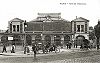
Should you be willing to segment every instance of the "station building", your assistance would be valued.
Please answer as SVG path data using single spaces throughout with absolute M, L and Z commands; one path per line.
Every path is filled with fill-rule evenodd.
M 10 43 L 14 43 L 19 44 L 19 43 L 24 45 L 26 44 L 31 45 L 33 43 L 40 44 L 38 43 L 47 44 L 51 44 L 62 45 L 66 45 L 66 43 L 73 42 L 77 42 L 78 44 L 82 43 L 82 40 L 85 39 L 89 39 L 89 20 L 86 19 L 82 17 L 77 17 L 71 21 L 67 21 L 67 20 L 62 18 L 61 15 L 61 13 L 38 13 L 38 14 L 37 18 L 33 20 L 28 22 L 24 20 L 17 18 L 15 18 L 9 21 L 8 24 L 8 29 L 5 33 L 1 34 L 1 41 L 5 41 L 3 40 L 6 39 L 5 42 Z M 11 38 L 12 36 L 12 39 L 7 39 L 10 38 Z

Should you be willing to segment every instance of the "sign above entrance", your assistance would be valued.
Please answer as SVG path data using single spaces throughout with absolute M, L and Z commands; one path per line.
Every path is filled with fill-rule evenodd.
M 8 37 L 8 40 L 13 40 L 13 37 Z

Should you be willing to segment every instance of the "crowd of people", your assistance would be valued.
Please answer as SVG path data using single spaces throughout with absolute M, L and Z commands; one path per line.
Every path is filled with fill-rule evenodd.
M 38 53 L 39 50 L 42 50 L 43 54 L 44 54 L 54 51 L 55 53 L 59 50 L 59 51 L 61 50 L 57 48 L 59 47 L 62 48 L 60 45 L 52 44 L 39 44 L 41 45 L 37 44 L 32 44 L 32 48 L 31 48 L 34 53 L 34 54 Z M 83 40 L 85 41 L 81 44 L 80 45 L 80 49 L 86 48 L 90 48 L 92 47 L 87 45 L 89 45 L 89 41 L 87 40 Z M 78 43 L 74 44 L 72 43 L 74 42 L 69 42 L 67 43 L 66 44 L 66 49 L 72 49 L 70 48 L 74 45 L 75 48 L 76 46 L 76 49 L 78 45 L 76 44 Z M 25 45 L 24 50 L 24 54 L 29 53 L 30 53 L 30 49 L 29 45 Z M 13 44 L 12 43 L 11 50 L 10 49 L 11 53 L 15 53 L 15 45 Z M 2 53 L 5 52 L 7 53 L 6 46 L 7 45 L 3 45 L 3 48 Z
M 55 45 L 42 45 L 44 44 L 40 45 L 33 44 L 32 46 L 32 50 L 34 53 L 38 53 L 40 49 L 41 51 L 42 49 L 43 54 L 44 54 L 54 51 L 56 52 L 57 50 L 57 46 Z M 30 53 L 29 47 L 27 46 L 25 46 L 24 50 L 24 54 L 29 53 Z

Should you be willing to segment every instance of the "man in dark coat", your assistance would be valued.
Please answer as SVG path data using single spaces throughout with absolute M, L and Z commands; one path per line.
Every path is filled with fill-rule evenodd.
M 36 59 L 36 45 L 33 45 L 32 48 L 33 53 L 34 51 L 34 59 Z
M 3 44 L 3 49 L 2 53 L 5 52 L 7 53 L 6 48 L 5 44 L 4 46 Z
M 66 45 L 68 50 L 69 44 L 68 42 Z

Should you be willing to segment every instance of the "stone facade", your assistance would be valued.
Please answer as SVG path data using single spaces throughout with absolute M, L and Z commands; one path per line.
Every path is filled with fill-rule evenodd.
M 6 33 L 4 34 L 8 37 L 10 36 L 14 37 L 14 41 L 13 39 L 14 42 L 18 42 L 18 41 L 23 44 L 25 45 L 26 44 L 32 45 L 30 44 L 35 43 L 39 44 L 37 43 L 50 44 L 63 45 L 67 45 L 65 44 L 73 40 L 76 40 L 78 36 L 81 36 L 87 39 L 90 39 L 88 38 L 89 34 L 88 32 L 89 28 L 89 20 L 86 19 L 81 17 L 75 19 L 71 21 L 72 22 L 66 20 L 62 18 L 61 17 L 61 13 L 38 13 L 38 17 L 35 19 L 31 21 L 27 22 L 18 18 L 14 18 L 13 20 L 9 21 L 8 27 L 9 29 L 8 28 L 8 33 Z

